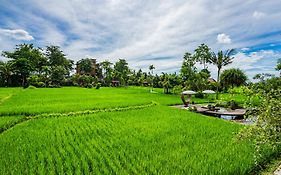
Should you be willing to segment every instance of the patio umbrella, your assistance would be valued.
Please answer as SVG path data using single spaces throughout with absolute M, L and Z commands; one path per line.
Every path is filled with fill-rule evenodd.
M 205 90 L 201 93 L 210 94 L 214 94 L 216 92 L 212 90 Z
M 182 94 L 185 95 L 191 95 L 196 94 L 196 92 L 191 90 L 186 90 L 188 91 L 183 91 Z
M 181 94 L 181 98 L 186 108 L 188 106 L 191 100 L 191 95 L 196 94 L 196 92 L 195 91 L 187 90 L 188 91 L 183 91 Z M 188 95 L 188 99 L 189 100 L 185 101 L 184 96 L 187 95 Z
M 211 90 L 205 90 L 201 93 L 208 94 L 215 94 L 215 91 Z M 208 102 L 209 104 L 209 100 L 208 98 Z

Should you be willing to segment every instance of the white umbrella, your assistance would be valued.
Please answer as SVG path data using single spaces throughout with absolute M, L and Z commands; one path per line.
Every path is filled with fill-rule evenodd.
M 201 93 L 210 94 L 214 94 L 216 92 L 212 90 L 205 90 Z
M 197 93 L 195 91 L 187 90 L 188 91 L 183 91 L 182 94 L 185 95 L 192 95 Z
M 195 91 L 187 90 L 188 91 L 183 91 L 181 94 L 181 98 L 186 108 L 188 106 L 191 100 L 191 95 L 196 94 L 196 92 Z M 185 95 L 188 95 L 188 99 L 187 102 L 184 98 Z
M 208 94 L 215 94 L 215 91 L 211 90 L 205 90 L 201 93 Z M 208 97 L 208 104 L 210 100 L 209 99 Z

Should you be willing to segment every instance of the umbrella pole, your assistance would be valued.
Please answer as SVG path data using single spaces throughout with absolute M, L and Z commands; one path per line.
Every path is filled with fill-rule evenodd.
M 185 101 L 184 96 L 184 94 L 181 94 L 181 99 L 185 107 L 189 106 L 188 105 L 188 103 L 189 102 Z

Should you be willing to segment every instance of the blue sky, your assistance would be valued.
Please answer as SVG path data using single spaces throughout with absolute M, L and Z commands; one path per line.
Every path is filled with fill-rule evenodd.
M 238 49 L 234 61 L 229 67 L 235 67 L 244 70 L 250 78 L 257 73 L 261 72 L 279 74 L 274 69 L 278 58 L 281 58 L 281 0 L 264 1 L 258 0 L 237 0 L 233 1 L 227 0 L 196 0 L 169 0 L 140 1 L 134 0 L 28 0 L 23 1 L 9 0 L 0 0 L 0 51 L 11 50 L 19 43 L 32 43 L 36 46 L 41 47 L 48 45 L 59 45 L 69 58 L 76 61 L 86 57 L 97 58 L 99 62 L 107 59 L 113 62 L 120 58 L 125 58 L 133 69 L 141 68 L 146 71 L 150 64 L 155 65 L 157 73 L 179 71 L 182 61 L 183 54 L 188 51 L 192 52 L 200 43 L 205 43 L 211 47 L 214 52 L 234 48 Z M 216 67 L 209 65 L 213 77 L 216 78 Z M 6 59 L 0 56 L 1 60 Z

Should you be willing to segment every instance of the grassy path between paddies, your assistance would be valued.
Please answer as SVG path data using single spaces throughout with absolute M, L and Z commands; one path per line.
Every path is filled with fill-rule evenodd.
M 50 117 L 70 117 L 86 115 L 93 114 L 101 112 L 108 112 L 123 111 L 140 109 L 147 108 L 158 104 L 155 102 L 151 102 L 151 103 L 139 105 L 135 105 L 126 107 L 119 107 L 104 109 L 87 110 L 81 111 L 72 112 L 64 113 L 45 113 L 33 116 L 21 116 L 17 117 L 17 116 L 0 117 L 0 134 L 13 127 L 19 124 L 29 120 L 34 119 Z
M 9 94 L 9 95 L 3 98 L 1 98 L 0 103 L 0 105 L 7 100 L 12 97 L 13 94 Z

